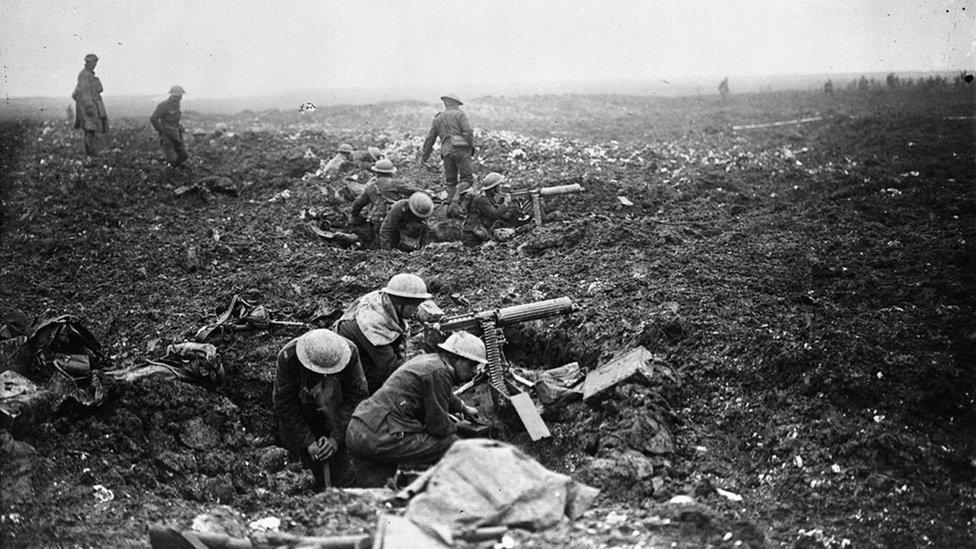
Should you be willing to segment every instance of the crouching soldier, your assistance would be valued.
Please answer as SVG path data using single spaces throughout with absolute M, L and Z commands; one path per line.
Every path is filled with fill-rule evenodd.
M 313 489 L 320 490 L 327 486 L 347 487 L 354 483 L 354 473 L 346 451 L 345 437 L 348 424 L 354 409 L 367 395 L 367 387 L 357 350 L 353 343 L 329 330 L 317 329 L 291 340 L 278 352 L 273 395 L 274 408 L 281 441 L 294 454 L 298 454 L 304 467 L 311 469 L 314 479 Z
M 172 167 L 179 167 L 187 160 L 188 156 L 183 138 L 184 130 L 181 124 L 181 99 L 185 92 L 181 86 L 173 86 L 169 92 L 170 97 L 158 105 L 150 119 L 151 124 L 160 136 L 160 142 L 166 159 Z
M 408 320 L 414 317 L 420 304 L 431 297 L 423 280 L 418 276 L 406 273 L 394 275 L 384 288 L 368 293 L 355 302 L 335 324 L 335 331 L 355 344 L 361 356 L 369 394 L 375 393 L 395 370 L 403 363 L 406 341 L 410 334 Z
M 466 246 L 477 246 L 487 241 L 495 239 L 493 228 L 495 222 L 504 219 L 509 219 L 518 213 L 518 209 L 507 200 L 503 201 L 499 200 L 499 186 L 504 180 L 504 176 L 495 172 L 487 174 L 482 182 L 479 192 L 473 189 L 467 191 L 466 195 L 461 198 L 462 206 L 466 211 L 465 221 L 462 226 L 462 234 L 461 241 Z
M 369 208 L 364 239 L 367 245 L 376 240 L 383 222 L 387 215 L 391 205 L 405 196 L 410 196 L 415 190 L 408 185 L 394 180 L 393 176 L 397 170 L 389 160 L 381 159 L 374 163 L 371 170 L 375 175 L 367 184 L 363 193 L 353 202 L 348 221 L 348 225 L 357 225 L 364 222 L 362 211 L 367 207 Z
M 422 249 L 429 242 L 429 228 L 426 220 L 433 214 L 433 202 L 429 196 L 422 192 L 414 192 L 409 199 L 400 200 L 392 205 L 380 228 L 379 235 L 379 248 L 384 250 L 397 249 L 408 252 Z
M 481 366 L 487 362 L 485 345 L 477 336 L 459 330 L 438 346 L 438 352 L 419 355 L 406 362 L 392 374 L 380 390 L 357 406 L 347 432 L 347 447 L 354 458 L 372 463 L 391 466 L 399 464 L 428 464 L 438 461 L 457 439 L 457 427 L 449 414 L 459 414 L 471 417 L 477 416 L 477 409 L 464 404 L 452 391 L 452 387 L 471 380 Z

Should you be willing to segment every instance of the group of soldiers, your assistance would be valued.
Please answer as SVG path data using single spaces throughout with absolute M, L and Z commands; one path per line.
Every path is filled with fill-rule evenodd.
M 465 114 L 459 108 L 463 103 L 454 93 L 440 97 L 445 107 L 434 119 L 419 156 L 419 162 L 426 164 L 435 144 L 439 139 L 448 206 L 447 216 L 461 219 L 461 242 L 468 246 L 477 246 L 494 238 L 493 226 L 496 222 L 514 217 L 519 213 L 508 197 L 498 193 L 505 177 L 496 172 L 489 173 L 478 183 L 473 172 L 473 156 L 476 151 L 472 129 Z M 365 244 L 379 249 L 419 250 L 429 243 L 431 234 L 428 221 L 434 212 L 434 201 L 429 195 L 395 178 L 397 169 L 389 159 L 373 155 L 375 162 L 370 169 L 373 175 L 366 185 L 364 192 L 353 202 L 347 224 L 353 226 L 363 226 L 362 234 Z M 344 144 L 339 147 L 339 155 L 345 155 L 349 164 L 356 160 L 351 146 Z
M 108 131 L 108 118 L 101 95 L 103 87 L 100 79 L 96 76 L 94 71 L 99 59 L 95 54 L 91 53 L 84 56 L 84 68 L 80 71 L 72 97 L 75 102 L 75 119 L 74 128 L 83 130 L 85 153 L 89 160 L 99 154 L 99 135 Z M 183 136 L 184 130 L 180 124 L 181 116 L 180 102 L 185 92 L 181 86 L 175 85 L 169 91 L 169 98 L 158 105 L 150 118 L 150 123 L 160 136 L 160 143 L 167 161 L 175 168 L 184 164 L 188 157 Z
M 472 380 L 487 360 L 486 346 L 479 337 L 461 330 L 453 333 L 433 351 L 405 359 L 406 345 L 410 332 L 408 322 L 415 317 L 421 304 L 432 297 L 421 277 L 403 272 L 392 277 L 386 286 L 361 296 L 329 329 L 314 329 L 288 342 L 277 355 L 273 402 L 281 442 L 313 473 L 314 488 L 351 486 L 368 471 L 395 471 L 398 466 L 430 464 L 440 459 L 457 438 L 457 421 L 476 418 L 479 412 L 454 395 L 453 386 Z M 472 128 L 455 93 L 440 97 L 446 107 L 434 119 L 419 156 L 420 163 L 426 163 L 439 139 L 448 205 L 448 215 L 462 219 L 462 242 L 473 247 L 493 238 L 492 224 L 519 212 L 506 196 L 503 201 L 498 191 L 505 178 L 500 173 L 489 173 L 477 184 L 472 167 L 476 150 Z M 362 195 L 353 202 L 347 223 L 363 226 L 374 248 L 410 251 L 421 249 L 431 240 L 428 222 L 435 208 L 432 196 L 396 179 L 397 167 L 375 147 L 361 152 L 344 143 L 331 163 L 341 171 L 370 160 L 372 176 Z M 89 53 L 72 97 L 76 101 L 75 128 L 83 130 L 86 156 L 98 155 L 98 134 L 108 131 L 108 118 L 101 98 L 102 86 L 94 71 L 99 58 Z M 159 104 L 150 118 L 168 162 L 175 168 L 187 161 L 180 105 L 185 89 L 173 85 L 168 99 Z
M 457 439 L 457 420 L 478 417 L 478 411 L 454 395 L 452 387 L 472 380 L 487 360 L 486 346 L 479 337 L 464 331 L 454 332 L 432 352 L 405 359 L 406 342 L 410 334 L 408 321 L 414 318 L 421 303 L 431 298 L 424 280 L 413 274 L 403 273 L 393 276 L 385 287 L 366 294 L 351 305 L 330 329 L 314 329 L 288 342 L 277 355 L 273 401 L 281 441 L 312 473 L 316 491 L 327 486 L 349 487 L 379 472 L 393 473 L 398 467 L 431 464 L 440 459 Z
M 439 139 L 448 205 L 448 216 L 461 219 L 461 240 L 464 245 L 474 247 L 496 238 L 492 227 L 496 222 L 514 217 L 519 213 L 508 197 L 497 192 L 505 178 L 499 173 L 488 173 L 478 185 L 473 170 L 473 158 L 476 152 L 473 130 L 465 114 L 459 107 L 464 104 L 455 93 L 440 97 L 444 104 L 444 110 L 435 116 L 419 156 L 420 162 L 426 164 L 436 143 Z M 363 241 L 367 246 L 380 249 L 419 250 L 431 241 L 431 233 L 428 221 L 435 209 L 433 200 L 428 194 L 396 180 L 397 168 L 375 148 L 356 152 L 349 144 L 342 144 L 332 164 L 338 167 L 369 159 L 374 161 L 370 169 L 373 176 L 367 183 L 365 191 L 353 204 L 348 220 L 349 225 L 363 225 Z M 75 128 L 84 130 L 85 153 L 90 158 L 98 155 L 98 134 L 108 132 L 108 118 L 101 96 L 103 86 L 94 71 L 99 59 L 95 54 L 87 54 L 72 97 L 75 101 Z M 166 160 L 174 168 L 183 166 L 188 158 L 181 121 L 181 100 L 186 91 L 176 84 L 169 91 L 169 98 L 158 105 L 150 118 L 150 123 L 157 133 Z

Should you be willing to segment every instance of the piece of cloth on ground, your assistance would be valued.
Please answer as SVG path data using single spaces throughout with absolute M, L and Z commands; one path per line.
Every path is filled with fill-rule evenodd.
M 500 525 L 538 530 L 553 526 L 566 518 L 575 519 L 590 507 L 599 493 L 598 489 L 580 483 L 565 475 L 550 471 L 514 446 L 485 438 L 457 441 L 437 464 L 398 494 L 398 498 L 411 499 L 404 515 L 427 531 L 450 532 L 486 526 Z

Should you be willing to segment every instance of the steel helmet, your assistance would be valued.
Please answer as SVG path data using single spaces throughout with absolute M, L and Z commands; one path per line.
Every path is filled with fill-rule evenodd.
M 100 59 L 94 53 L 90 53 L 86 55 L 85 54 L 84 60 L 87 62 L 96 62 Z
M 352 154 L 353 150 L 352 146 L 348 144 L 341 144 L 338 149 L 338 152 L 348 154 Z
M 349 362 L 352 354 L 349 341 L 333 331 L 326 329 L 316 329 L 306 333 L 299 337 L 296 346 L 296 354 L 302 365 L 311 371 L 322 374 L 333 374 L 342 371 Z
M 179 85 L 175 85 L 169 89 L 169 95 L 183 95 L 186 93 L 184 89 L 180 86 Z
M 482 181 L 481 189 L 486 190 L 491 189 L 497 186 L 505 180 L 505 177 L 500 174 L 496 172 L 490 172 Z
M 438 347 L 447 352 L 484 364 L 488 362 L 485 344 L 481 339 L 474 335 L 465 331 L 458 331 L 451 334 L 445 342 L 438 344 Z
M 397 169 L 390 160 L 386 159 L 381 159 L 376 161 L 372 167 L 371 170 L 378 173 L 383 173 L 390 174 L 395 173 Z
M 449 93 L 440 97 L 441 100 L 450 100 L 455 102 L 459 105 L 463 105 L 463 102 L 459 99 L 457 94 L 455 93 Z
M 411 195 L 408 201 L 409 208 L 414 215 L 424 219 L 431 216 L 434 208 L 432 199 L 427 194 L 418 191 Z
M 430 299 L 432 295 L 428 293 L 426 284 L 421 277 L 414 274 L 406 273 L 400 273 L 392 277 L 382 291 L 390 295 L 400 297 L 411 299 L 422 300 Z
M 381 159 L 383 155 L 379 148 L 375 147 L 368 147 L 367 150 L 368 154 L 375 160 Z

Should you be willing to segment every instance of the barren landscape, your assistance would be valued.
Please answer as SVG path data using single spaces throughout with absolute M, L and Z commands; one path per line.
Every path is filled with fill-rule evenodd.
M 276 446 L 271 396 L 275 355 L 283 344 L 404 270 L 420 274 L 448 315 L 567 296 L 579 307 L 574 314 L 508 328 L 505 353 L 514 365 L 532 372 L 576 361 L 589 371 L 621 352 L 643 345 L 670 374 L 642 384 L 624 383 L 595 406 L 573 401 L 544 414 L 553 437 L 536 442 L 510 430 L 504 436 L 548 467 L 603 490 L 596 506 L 580 519 L 543 532 L 511 531 L 517 547 L 858 547 L 976 547 L 976 110 L 975 85 L 875 89 L 671 98 L 581 95 L 471 98 L 463 107 L 476 129 L 478 175 L 501 171 L 514 189 L 580 183 L 586 193 L 549 199 L 545 225 L 520 227 L 513 239 L 472 250 L 444 242 L 412 254 L 339 247 L 308 229 L 311 218 L 338 228 L 345 218 L 347 180 L 315 174 L 341 143 L 379 147 L 400 169 L 396 176 L 438 192 L 441 178 L 415 160 L 436 107 L 417 102 L 330 107 L 299 117 L 297 105 L 230 116 L 200 115 L 189 98 L 182 108 L 189 137 L 189 169 L 168 169 L 147 118 L 112 120 L 104 155 L 85 166 L 80 137 L 64 119 L 2 122 L 0 192 L 0 326 L 51 313 L 73 315 L 95 335 L 104 359 L 92 366 L 105 394 L 90 407 L 68 397 L 53 411 L 4 419 L 0 546 L 146 547 L 151 523 L 188 528 L 193 517 L 223 503 L 244 521 L 277 516 L 283 532 L 318 536 L 370 532 L 385 505 L 365 491 L 310 493 L 309 480 Z M 294 323 L 212 335 L 224 373 L 221 384 L 147 378 L 127 383 L 101 374 L 162 357 L 167 344 L 188 341 L 236 296 L 266 308 L 272 320 Z M 773 127 L 742 126 L 805 118 L 817 120 Z M 43 387 L 51 372 L 24 374 Z M 0 370 L 14 364 L 6 350 Z

